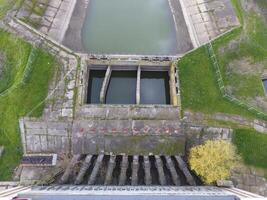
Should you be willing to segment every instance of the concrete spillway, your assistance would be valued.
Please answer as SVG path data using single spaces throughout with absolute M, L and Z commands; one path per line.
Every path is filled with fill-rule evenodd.
M 141 185 L 163 185 L 161 186 L 170 185 L 182 186 L 189 185 L 196 185 L 195 179 L 188 168 L 186 162 L 179 156 L 146 156 L 136 155 L 132 156 L 124 155 L 105 155 L 102 154 L 98 155 L 87 155 L 83 156 L 77 155 L 72 158 L 63 175 L 59 180 L 58 183 L 63 184 L 90 185 L 120 185 L 118 186 L 130 185 L 134 186 Z

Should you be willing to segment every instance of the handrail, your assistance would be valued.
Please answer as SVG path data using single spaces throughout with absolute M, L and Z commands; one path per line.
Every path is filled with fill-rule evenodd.
M 219 64 L 214 50 L 211 42 L 210 42 L 205 45 L 208 52 L 210 61 L 212 65 L 215 70 L 216 76 L 216 80 L 223 98 L 239 106 L 244 108 L 248 111 L 257 115 L 257 116 L 266 120 L 267 118 L 267 114 L 261 111 L 249 104 L 240 100 L 233 96 L 232 96 L 226 92 L 224 83 Z

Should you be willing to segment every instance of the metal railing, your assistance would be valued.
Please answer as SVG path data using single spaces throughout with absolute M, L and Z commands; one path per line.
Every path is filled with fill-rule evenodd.
M 207 50 L 209 57 L 211 63 L 215 71 L 216 76 L 216 80 L 218 84 L 218 86 L 223 97 L 225 99 L 239 106 L 256 115 L 260 118 L 266 120 L 267 120 L 267 114 L 259 110 L 253 106 L 236 98 L 236 97 L 230 95 L 226 92 L 224 83 L 220 68 L 219 62 L 218 61 L 214 50 L 211 42 L 210 42 L 205 45 L 205 46 Z

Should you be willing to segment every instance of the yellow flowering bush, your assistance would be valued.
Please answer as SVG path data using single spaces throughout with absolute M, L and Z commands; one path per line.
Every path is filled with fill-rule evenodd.
M 205 144 L 194 147 L 190 150 L 189 159 L 189 163 L 190 167 L 202 180 L 206 184 L 212 184 L 219 180 L 224 180 L 230 177 L 231 169 L 237 166 L 238 162 L 240 159 L 236 152 L 236 148 L 232 143 L 222 140 L 218 140 L 214 141 L 207 141 Z

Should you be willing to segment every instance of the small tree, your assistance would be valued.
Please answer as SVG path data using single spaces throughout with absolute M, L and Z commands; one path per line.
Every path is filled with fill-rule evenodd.
M 199 176 L 200 176 L 204 183 L 208 184 L 212 184 L 219 180 L 224 180 L 230 177 L 231 169 L 237 166 L 240 157 L 236 153 L 236 147 L 229 142 L 221 140 L 217 140 L 215 141 L 207 141 L 205 144 L 194 147 L 190 150 L 189 161 L 190 168 Z

